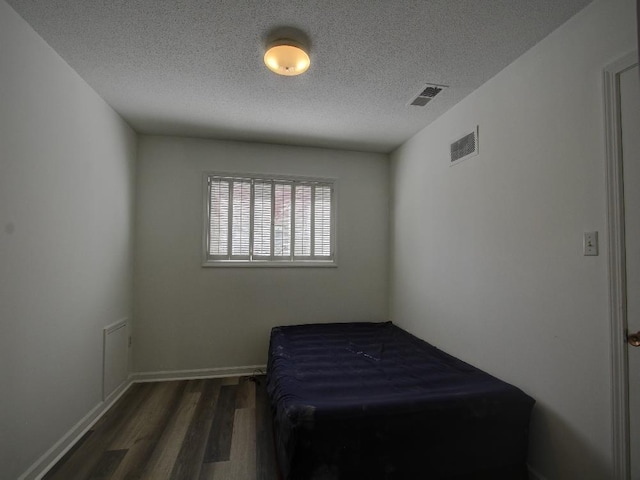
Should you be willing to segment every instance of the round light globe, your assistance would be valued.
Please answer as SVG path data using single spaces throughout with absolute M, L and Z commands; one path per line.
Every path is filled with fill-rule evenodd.
M 270 70 L 278 74 L 286 76 L 293 76 L 302 74 L 310 67 L 310 60 L 309 56 L 303 49 L 296 45 L 289 43 L 278 43 L 267 50 L 264 56 L 264 63 Z

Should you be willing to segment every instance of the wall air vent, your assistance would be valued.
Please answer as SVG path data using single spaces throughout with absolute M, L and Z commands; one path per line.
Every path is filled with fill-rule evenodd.
M 447 88 L 447 85 L 426 84 L 421 90 L 419 94 L 408 104 L 414 106 L 425 106 L 437 95 L 445 88 Z
M 451 166 L 461 162 L 466 159 L 475 156 L 479 154 L 478 135 L 479 129 L 477 125 L 474 130 L 465 134 L 461 137 L 450 144 L 450 164 Z

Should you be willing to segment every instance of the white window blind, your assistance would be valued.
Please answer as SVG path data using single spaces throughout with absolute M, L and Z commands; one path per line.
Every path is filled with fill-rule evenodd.
M 231 242 L 232 248 L 232 256 L 238 258 L 248 257 L 250 253 L 250 225 L 251 195 L 251 183 L 247 181 L 237 181 L 233 183 L 231 206 L 232 230 Z
M 209 254 L 213 256 L 226 256 L 228 252 L 229 238 L 229 220 L 228 216 L 229 210 L 229 182 L 217 179 L 209 182 L 210 197 L 218 200 L 211 203 L 209 211 Z
M 300 257 L 309 256 L 311 253 L 311 187 L 306 185 L 301 185 L 295 188 L 295 225 L 294 246 L 295 256 Z
M 291 197 L 292 193 L 292 186 L 289 184 L 275 184 L 275 191 L 274 232 L 274 257 L 289 257 L 291 254 L 291 243 L 292 223 L 291 219 L 292 207 Z
M 259 182 L 254 183 L 254 222 L 253 245 L 253 254 L 257 256 L 269 256 L 272 250 L 271 241 L 272 208 L 272 200 L 271 195 L 272 187 L 271 183 Z
M 205 264 L 276 263 L 280 264 L 295 263 L 304 264 L 333 263 L 335 238 L 334 189 L 333 182 L 324 180 L 229 176 L 212 174 L 207 176 Z
M 331 188 L 324 186 L 317 186 L 315 189 L 315 201 L 314 216 L 315 232 L 314 241 L 315 255 L 320 256 L 331 256 Z

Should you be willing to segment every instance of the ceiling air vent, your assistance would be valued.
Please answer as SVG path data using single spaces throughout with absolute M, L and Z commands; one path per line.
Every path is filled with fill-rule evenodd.
M 478 125 L 474 130 L 465 134 L 460 138 L 454 141 L 450 145 L 450 165 L 454 165 L 461 162 L 466 159 L 474 156 L 479 153 L 478 146 Z
M 445 88 L 448 86 L 444 85 L 426 84 L 421 90 L 421 91 L 408 105 L 415 106 L 425 106 L 437 95 Z

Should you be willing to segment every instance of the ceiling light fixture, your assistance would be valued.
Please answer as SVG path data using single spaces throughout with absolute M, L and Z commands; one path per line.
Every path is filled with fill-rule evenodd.
M 281 39 L 272 43 L 267 50 L 264 56 L 264 63 L 270 70 L 280 75 L 289 76 L 299 75 L 307 71 L 310 65 L 310 59 L 308 54 L 297 42 L 287 39 Z

